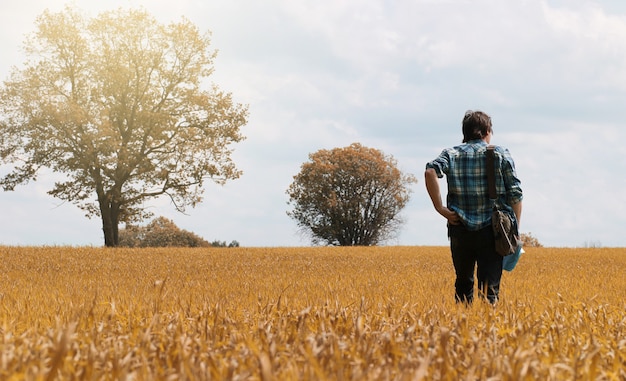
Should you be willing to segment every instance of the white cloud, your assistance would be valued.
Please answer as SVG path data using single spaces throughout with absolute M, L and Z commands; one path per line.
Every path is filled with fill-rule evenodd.
M 566 53 L 558 63 L 563 67 L 562 73 L 566 80 L 610 89 L 615 88 L 626 91 L 626 15 L 608 15 L 597 3 L 589 3 L 580 9 L 543 7 L 547 23 L 551 27 L 556 39 L 562 44 Z

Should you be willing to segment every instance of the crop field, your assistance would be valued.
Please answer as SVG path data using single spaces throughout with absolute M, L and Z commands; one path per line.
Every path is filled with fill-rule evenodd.
M 125 249 L 50 247 L 0 247 L 0 380 L 420 380 L 626 380 L 626 249 L 573 249 L 529 248 L 514 271 L 503 275 L 501 301 L 494 307 L 478 300 L 471 306 L 454 304 L 454 275 L 448 248 L 439 247 Z

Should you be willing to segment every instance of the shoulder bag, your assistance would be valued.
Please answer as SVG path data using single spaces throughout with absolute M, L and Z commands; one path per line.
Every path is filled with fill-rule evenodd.
M 522 252 L 522 247 L 517 228 L 517 224 L 513 221 L 509 213 L 500 209 L 497 204 L 497 196 L 495 180 L 495 167 L 494 163 L 495 159 L 494 146 L 490 145 L 487 149 L 487 164 L 486 169 L 487 173 L 489 197 L 493 203 L 492 218 L 492 225 L 495 241 L 495 248 L 497 253 L 505 257 L 506 262 L 513 262 L 513 268 Z M 509 258 L 506 257 L 513 256 Z

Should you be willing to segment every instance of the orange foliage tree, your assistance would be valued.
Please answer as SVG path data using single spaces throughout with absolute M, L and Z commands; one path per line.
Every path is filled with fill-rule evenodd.
M 309 236 L 314 244 L 323 244 L 345 246 L 364 246 L 375 245 L 394 236 L 402 223 L 399 213 L 408 202 L 411 191 L 409 185 L 417 181 L 412 174 L 404 174 L 398 169 L 396 160 L 377 149 L 365 147 L 358 143 L 354 143 L 348 147 L 329 150 L 321 150 L 309 155 L 309 161 L 301 165 L 301 169 L 288 189 L 289 203 L 294 208 L 287 214 L 296 221 L 302 232 Z

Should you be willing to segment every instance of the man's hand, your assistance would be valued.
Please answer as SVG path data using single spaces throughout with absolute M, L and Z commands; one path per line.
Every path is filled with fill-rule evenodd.
M 456 212 L 447 208 L 442 206 L 442 207 L 437 210 L 439 214 L 440 214 L 445 218 L 448 220 L 449 224 L 454 225 L 459 225 L 461 221 L 460 222 L 460 218 Z
M 425 172 L 425 182 L 428 193 L 431 199 L 433 205 L 439 214 L 446 218 L 451 225 L 456 225 L 460 224 L 460 219 L 457 213 L 449 209 L 443 205 L 439 187 L 437 173 L 433 168 L 428 168 Z

